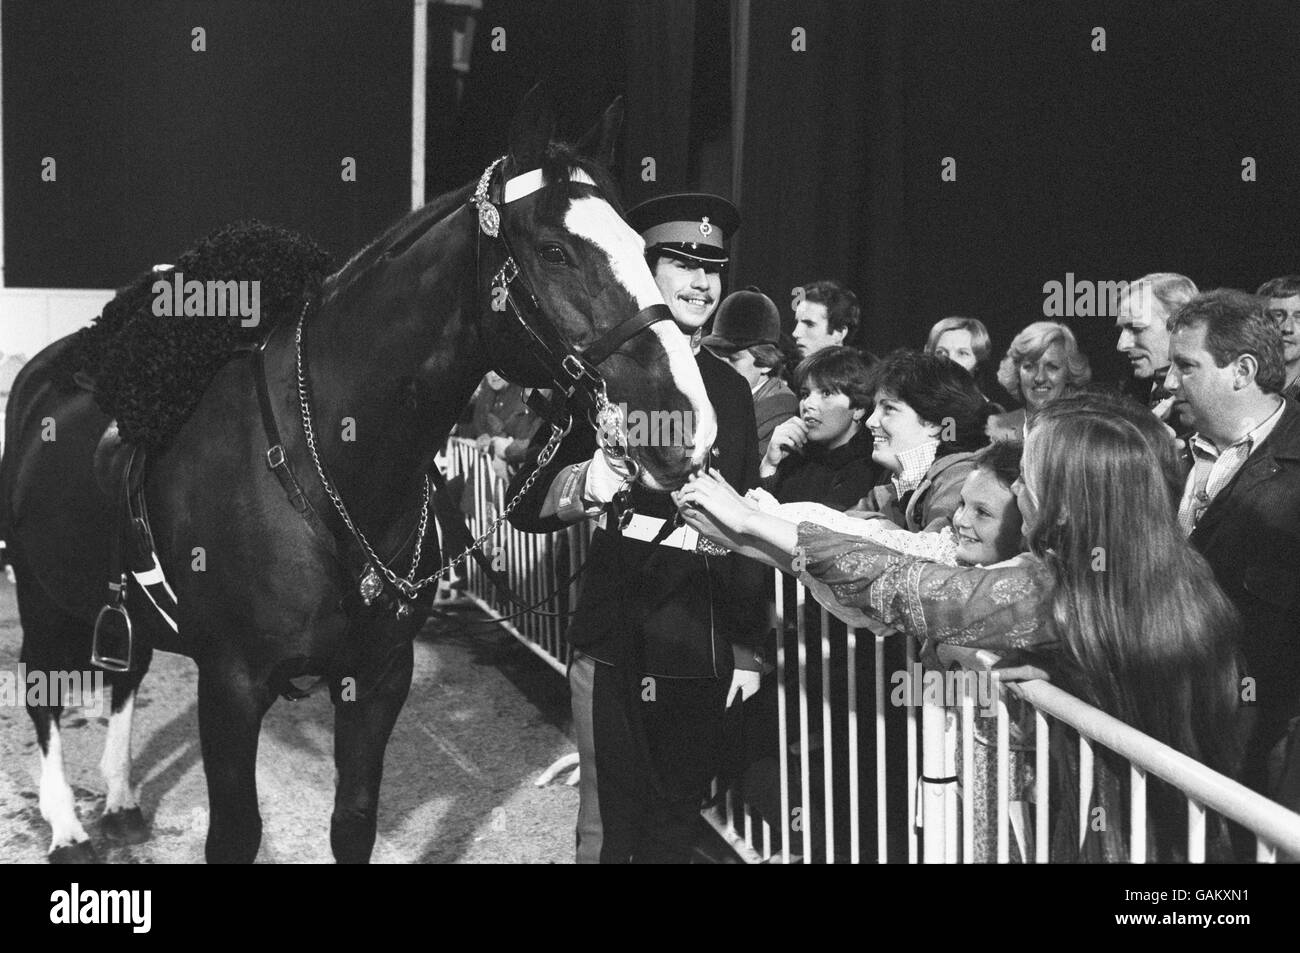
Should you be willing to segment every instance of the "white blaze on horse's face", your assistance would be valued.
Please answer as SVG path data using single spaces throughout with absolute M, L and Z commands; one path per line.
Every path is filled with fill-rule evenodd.
M 588 241 L 605 253 L 614 278 L 629 294 L 640 310 L 665 302 L 645 261 L 643 240 L 603 199 L 592 196 L 572 200 L 565 217 L 565 226 L 571 233 Z M 679 391 L 690 401 L 694 420 L 694 444 L 691 463 L 701 465 L 717 437 L 717 422 L 687 338 L 674 323 L 659 321 L 648 328 L 657 336 L 668 356 L 670 372 Z M 585 174 L 575 169 L 572 174 L 574 181 L 585 181 Z M 660 488 L 647 472 L 644 477 L 648 485 Z

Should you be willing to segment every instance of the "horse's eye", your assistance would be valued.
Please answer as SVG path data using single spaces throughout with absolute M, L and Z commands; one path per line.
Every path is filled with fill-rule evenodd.
M 568 264 L 569 260 L 563 248 L 557 244 L 552 243 L 543 245 L 539 249 L 539 255 L 546 262 L 559 265 Z

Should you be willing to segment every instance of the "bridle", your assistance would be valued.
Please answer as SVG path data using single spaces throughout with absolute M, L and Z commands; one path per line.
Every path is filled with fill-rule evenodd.
M 509 241 L 502 228 L 498 206 L 517 201 L 547 185 L 540 169 L 496 182 L 496 173 L 506 159 L 500 156 L 485 169 L 469 202 L 476 207 L 479 225 L 478 268 L 482 271 L 485 240 L 500 247 L 505 256 L 491 283 L 494 298 L 503 295 L 505 307 L 523 329 L 532 354 L 549 375 L 556 395 L 546 415 L 553 427 L 566 418 L 565 433 L 571 425 L 573 404 L 585 411 L 603 449 L 618 458 L 627 458 L 624 421 L 620 409 L 608 400 L 606 384 L 598 366 L 633 337 L 659 321 L 673 319 L 666 304 L 653 304 L 614 326 L 580 351 L 564 338 L 543 311 L 519 267 Z M 638 468 L 633 460 L 625 460 L 634 477 Z
M 428 522 L 433 480 L 426 474 L 410 569 L 404 577 L 397 575 L 376 552 L 352 519 L 319 454 L 312 419 L 305 341 L 305 321 L 310 298 L 299 315 L 294 341 L 296 381 L 304 435 L 317 476 L 348 531 L 366 556 L 366 567 L 359 584 L 360 595 L 366 606 L 383 593 L 384 579 L 401 594 L 396 614 L 402 618 L 411 612 L 410 600 L 469 558 L 477 556 L 537 480 L 572 427 L 575 408 L 585 411 L 603 450 L 623 460 L 632 480 L 638 471 L 637 463 L 627 457 L 626 429 L 621 409 L 608 400 L 606 381 L 597 366 L 632 338 L 659 321 L 673 319 L 667 305 L 655 304 L 622 321 L 580 351 L 567 341 L 545 314 L 517 263 L 501 224 L 499 207 L 538 191 L 547 185 L 540 169 L 494 184 L 495 174 L 505 161 L 503 156 L 486 167 L 469 202 L 476 208 L 479 226 L 475 273 L 482 274 L 485 240 L 504 251 L 504 259 L 490 284 L 494 299 L 503 291 L 506 307 L 526 333 L 531 352 L 550 376 L 555 391 L 545 414 L 552 432 L 538 457 L 536 467 L 486 530 L 461 554 L 424 578 L 415 579 Z

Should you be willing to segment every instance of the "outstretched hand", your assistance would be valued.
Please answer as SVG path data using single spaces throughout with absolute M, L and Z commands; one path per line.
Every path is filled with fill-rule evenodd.
M 711 472 L 694 475 L 682 489 L 672 495 L 685 521 L 705 535 L 718 541 L 709 530 L 720 530 L 729 535 L 743 534 L 749 515 L 757 510 L 754 504 L 742 497 L 718 474 Z

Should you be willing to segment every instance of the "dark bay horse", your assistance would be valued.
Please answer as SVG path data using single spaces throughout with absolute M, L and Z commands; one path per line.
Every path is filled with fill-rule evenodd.
M 254 774 L 261 720 L 291 678 L 320 676 L 330 681 L 335 707 L 336 793 L 330 843 L 339 862 L 366 862 L 373 848 L 385 747 L 412 680 L 413 638 L 428 615 L 420 600 L 402 601 L 404 617 L 357 599 L 359 579 L 391 589 L 413 559 L 433 461 L 480 379 L 490 368 L 526 386 L 562 386 L 522 318 L 525 311 L 574 349 L 599 373 L 610 403 L 641 411 L 693 413 L 694 442 L 629 450 L 643 484 L 674 489 L 707 457 L 717 426 L 687 342 L 673 324 L 644 260 L 642 241 L 620 217 L 605 169 L 580 153 L 610 157 L 622 110 L 616 102 L 576 150 L 552 141 L 554 117 L 534 90 L 511 125 L 509 153 L 474 182 L 411 213 L 326 280 L 317 303 L 271 332 L 262 353 L 266 391 L 287 460 L 318 518 L 312 524 L 294 508 L 268 465 L 268 438 L 258 404 L 258 362 L 240 357 L 223 366 L 170 447 L 151 459 L 144 487 L 158 558 L 179 604 L 176 633 L 163 626 L 131 584 L 132 615 L 145 645 L 131 671 L 106 675 L 113 701 L 102 770 L 108 787 L 103 829 L 136 840 L 148 834 L 129 780 L 132 701 L 155 648 L 187 654 L 197 661 L 199 726 L 210 808 L 206 855 L 209 862 L 252 862 L 262 831 Z M 26 365 L 11 391 L 0 485 L 0 525 L 15 574 L 28 672 L 78 672 L 88 669 L 93 621 L 104 602 L 111 532 L 108 507 L 92 476 L 92 455 L 108 420 L 88 392 L 60 388 L 50 369 L 67 338 L 50 345 Z M 29 706 L 41 752 L 40 810 L 52 828 L 51 861 L 96 859 L 64 776 L 57 701 Z M 440 566 L 435 532 L 429 531 L 418 569 L 425 576 Z M 376 559 L 392 569 L 386 585 L 374 570 Z

